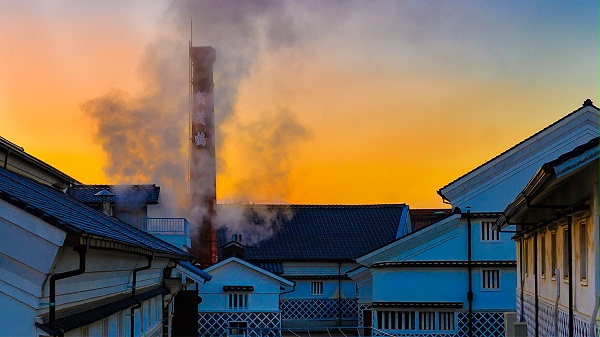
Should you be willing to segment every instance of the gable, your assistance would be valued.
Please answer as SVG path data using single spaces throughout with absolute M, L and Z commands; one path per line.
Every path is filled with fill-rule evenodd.
M 477 168 L 437 191 L 443 198 L 450 201 L 453 207 L 459 207 L 463 209 L 470 205 L 473 212 L 486 211 L 498 212 L 503 210 L 506 205 L 511 202 L 516 194 L 522 190 L 541 165 L 551 160 L 575 147 L 584 143 L 597 136 L 599 131 L 598 120 L 599 116 L 598 111 L 599 110 L 590 103 L 563 118 Z
M 364 265 L 370 265 L 377 262 L 389 261 L 416 260 L 457 260 L 466 254 L 461 249 L 466 249 L 464 244 L 457 243 L 467 241 L 460 229 L 460 214 L 456 214 L 426 228 L 403 237 L 383 247 L 356 259 L 357 263 Z

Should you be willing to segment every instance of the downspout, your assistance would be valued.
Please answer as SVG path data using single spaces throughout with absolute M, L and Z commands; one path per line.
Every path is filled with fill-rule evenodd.
M 468 336 L 471 337 L 473 336 L 473 310 L 472 306 L 473 302 L 472 277 L 472 248 L 471 217 L 471 213 L 469 207 L 467 207 L 467 238 L 468 236 L 467 252 L 468 282 L 468 291 L 467 295 L 468 303 Z
M 556 268 L 555 270 L 556 290 L 556 300 L 554 306 L 554 315 L 553 319 L 554 327 L 554 333 L 553 337 L 558 337 L 558 328 L 559 330 L 558 323 L 559 309 L 558 309 L 560 297 L 560 269 Z
M 83 245 L 72 248 L 79 253 L 79 268 L 74 270 L 56 274 L 54 274 L 50 277 L 49 292 L 49 325 L 51 329 L 57 331 L 56 328 L 56 281 L 67 278 L 83 274 L 85 272 L 86 260 L 86 254 L 89 247 L 89 242 L 86 239 L 87 243 L 84 247 Z M 62 336 L 64 332 L 59 331 L 58 335 Z
M 599 282 L 598 278 L 600 274 L 599 267 L 599 254 L 598 241 L 596 241 L 595 245 L 594 264 L 595 270 L 594 274 L 595 292 L 595 303 L 590 320 L 588 328 L 588 336 L 593 336 L 594 328 L 596 324 L 596 318 L 598 314 L 599 306 Z M 600 207 L 599 194 L 599 185 L 595 184 L 593 187 L 593 217 L 592 217 L 594 232 L 593 240 L 599 240 L 599 225 L 598 221 L 599 217 L 599 212 L 598 208 Z
M 523 268 L 524 260 L 523 248 L 524 246 L 524 239 L 520 237 L 519 251 L 520 249 L 519 255 L 520 253 L 520 263 L 521 261 L 520 268 L 520 313 L 519 322 L 524 322 L 524 282 L 525 278 L 524 273 L 524 266 Z
M 569 273 L 568 282 L 569 286 L 568 291 L 569 315 L 568 326 L 568 336 L 573 337 L 574 320 L 573 311 L 573 293 L 572 280 L 574 276 L 573 272 L 572 259 L 573 258 L 572 253 L 572 216 L 567 216 L 567 224 L 568 256 L 568 263 Z
M 3 168 L 6 169 L 7 167 L 8 155 L 9 157 L 10 152 L 10 148 L 8 148 L 6 154 L 5 152 L 5 156 Z
M 342 292 L 341 285 L 341 261 L 338 261 L 338 308 L 338 326 L 341 327 L 342 325 L 342 317 L 341 298 L 341 290 Z
M 538 275 L 538 253 L 537 236 L 537 232 L 534 232 L 533 242 L 534 250 L 534 279 L 535 309 L 535 337 L 539 337 L 539 304 Z
M 130 308 L 130 337 L 134 337 L 134 323 L 135 319 L 134 312 L 137 309 L 141 308 L 142 302 L 135 298 L 136 289 L 137 275 L 139 271 L 147 270 L 151 268 L 152 262 L 154 256 L 146 255 L 147 260 L 148 264 L 143 267 L 136 268 L 133 270 L 132 285 L 132 292 L 131 296 L 136 302 L 136 304 Z M 141 320 L 140 327 L 143 323 Z

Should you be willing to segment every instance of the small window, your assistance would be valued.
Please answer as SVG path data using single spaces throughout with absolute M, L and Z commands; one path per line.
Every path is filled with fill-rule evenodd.
M 311 282 L 311 295 L 322 295 L 323 293 L 323 282 Z
M 247 336 L 248 334 L 248 326 L 247 322 L 243 321 L 239 322 L 235 321 L 231 321 L 233 322 L 229 322 L 228 332 L 228 336 L 235 337 L 233 336 L 238 337 Z
M 557 261 L 557 244 L 556 231 L 552 231 L 551 234 L 551 263 L 551 274 L 553 278 L 556 277 Z
M 586 223 L 581 221 L 579 228 L 579 251 L 580 259 L 579 263 L 580 267 L 580 280 L 584 281 L 587 280 L 587 257 L 588 253 L 587 246 L 587 240 Z
M 439 330 L 455 330 L 455 325 L 454 312 L 439 312 L 438 315 L 439 326 Z
M 569 279 L 570 270 L 569 265 L 569 233 L 568 228 L 565 228 L 565 229 L 563 233 L 563 277 L 565 280 Z
M 103 318 L 101 322 L 102 326 L 102 336 L 108 336 L 108 331 L 109 323 L 108 318 Z
M 246 293 L 232 293 L 228 294 L 228 308 L 231 310 L 237 310 L 248 309 L 248 294 Z
M 435 330 L 435 312 L 425 312 L 421 311 L 423 312 L 419 312 L 419 329 L 422 330 Z
M 500 270 L 496 269 L 492 270 L 488 270 L 484 269 L 483 271 L 482 269 L 482 289 L 499 289 L 500 287 Z
M 499 241 L 500 239 L 499 233 L 497 230 L 493 229 L 494 222 L 482 222 L 481 225 L 481 240 L 484 241 Z
M 545 235 L 541 235 L 540 246 L 540 265 L 541 273 L 542 277 L 545 277 L 546 273 L 546 266 L 545 251 L 546 253 Z
M 377 323 L 379 329 L 404 330 L 415 330 L 415 312 L 411 311 L 377 311 Z
M 90 333 L 89 335 L 89 325 L 88 325 L 81 327 L 80 333 L 81 331 L 81 337 L 89 337 Z
M 526 238 L 524 241 L 524 254 L 523 258 L 524 272 L 525 275 L 528 275 L 528 266 L 529 256 L 528 245 L 528 241 Z

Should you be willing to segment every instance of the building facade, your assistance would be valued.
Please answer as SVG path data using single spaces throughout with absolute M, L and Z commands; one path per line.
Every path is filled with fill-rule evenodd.
M 528 336 L 584 336 L 589 337 L 598 336 L 598 210 L 600 202 L 598 196 L 598 137 L 543 165 L 517 197 L 506 209 L 497 224 L 501 229 L 511 225 L 516 226 L 517 232 L 514 238 L 517 242 L 518 272 L 517 283 L 517 320 L 526 323 Z

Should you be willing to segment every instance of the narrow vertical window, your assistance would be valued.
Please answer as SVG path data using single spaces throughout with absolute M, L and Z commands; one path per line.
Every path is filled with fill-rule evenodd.
M 229 293 L 228 296 L 228 308 L 231 310 L 235 310 L 248 309 L 248 294 L 246 293 Z
M 493 270 L 488 270 L 484 269 L 483 271 L 482 269 L 482 289 L 499 289 L 500 287 L 500 270 L 497 269 Z
M 551 260 L 551 273 L 552 277 L 556 277 L 557 261 L 557 244 L 556 231 L 552 231 L 551 234 L 551 248 L 550 246 L 551 252 L 550 251 Z
M 570 274 L 569 261 L 569 232 L 568 228 L 565 228 L 563 232 L 563 278 L 565 279 L 569 279 Z
M 419 311 L 419 329 L 422 330 L 435 330 L 435 312 L 425 312 L 421 311 L 420 313 Z
M 545 255 L 546 257 L 545 239 L 545 235 L 541 235 L 540 248 L 540 254 L 539 254 L 541 261 L 540 269 L 541 267 L 541 273 L 542 277 L 545 277 L 546 273 L 546 262 Z
M 528 262 L 529 258 L 528 245 L 528 241 L 526 238 L 524 241 L 524 257 L 523 255 L 524 271 L 525 275 L 528 275 Z
M 323 293 L 323 282 L 311 282 L 311 295 L 322 295 Z
M 579 262 L 580 270 L 580 280 L 587 280 L 587 257 L 588 253 L 587 248 L 587 240 L 586 223 L 581 221 L 579 228 L 579 252 L 580 258 Z
M 493 229 L 494 222 L 487 222 L 485 221 L 481 223 L 481 240 L 484 241 L 498 241 L 500 240 L 499 233 L 497 230 Z
M 455 330 L 455 325 L 454 312 L 439 312 L 438 314 L 439 330 Z

